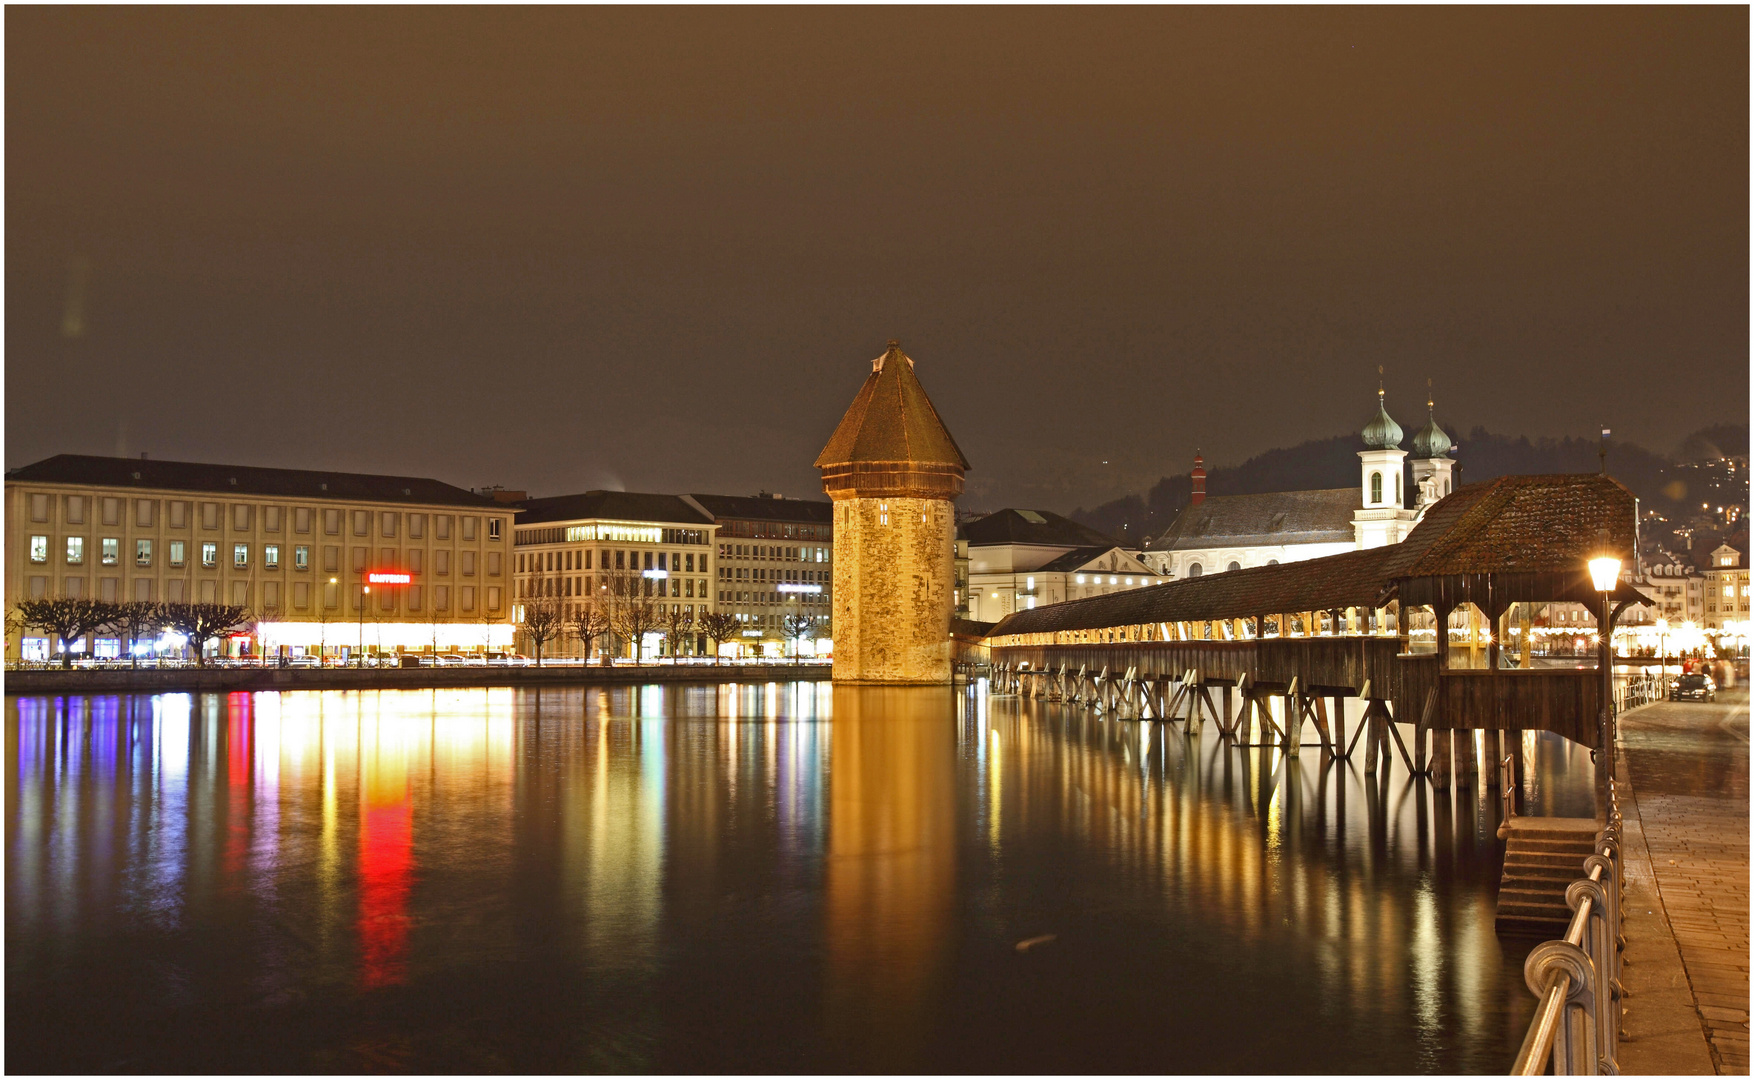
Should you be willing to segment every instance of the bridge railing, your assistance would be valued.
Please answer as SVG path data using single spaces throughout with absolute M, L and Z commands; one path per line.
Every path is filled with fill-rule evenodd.
M 1543 942 L 1530 952 L 1524 966 L 1525 982 L 1540 1002 L 1510 1073 L 1519 1076 L 1543 1075 L 1550 1065 L 1554 1075 L 1617 1075 L 1621 1007 L 1622 894 L 1621 820 L 1611 780 L 1606 825 L 1597 836 L 1595 853 L 1582 860 L 1586 875 L 1570 883 L 1565 897 L 1574 914 L 1563 938 Z
M 1615 682 L 1615 706 L 1617 714 L 1650 703 L 1665 700 L 1667 693 L 1667 676 L 1660 674 L 1640 673 Z

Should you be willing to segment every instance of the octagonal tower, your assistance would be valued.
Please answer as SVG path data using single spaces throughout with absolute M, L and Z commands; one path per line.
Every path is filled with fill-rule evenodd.
M 946 684 L 951 679 L 949 624 L 954 611 L 954 500 L 961 494 L 968 462 L 938 416 L 899 343 L 891 340 L 815 463 L 834 505 L 833 676 L 835 683 Z

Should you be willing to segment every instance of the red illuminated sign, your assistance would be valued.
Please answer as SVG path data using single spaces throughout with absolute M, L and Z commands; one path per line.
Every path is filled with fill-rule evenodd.
M 370 572 L 367 577 L 369 583 L 390 584 L 410 584 L 412 574 L 395 572 Z

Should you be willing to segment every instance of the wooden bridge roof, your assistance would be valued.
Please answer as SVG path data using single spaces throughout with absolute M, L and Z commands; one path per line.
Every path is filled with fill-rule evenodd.
M 1385 547 L 1184 579 L 1121 593 L 1086 598 L 1015 613 L 1002 620 L 992 632 L 996 636 L 1167 622 L 1223 620 L 1289 612 L 1373 606 L 1386 585 L 1382 569 L 1393 549 Z
M 1593 474 L 1502 477 L 1459 488 L 1432 507 L 1405 540 L 1397 545 L 1179 580 L 1129 592 L 1082 599 L 1015 613 L 997 625 L 994 636 L 1168 622 L 1226 620 L 1290 612 L 1379 607 L 1398 594 L 1409 603 L 1476 598 L 1469 582 L 1488 575 L 1517 582 L 1509 599 L 1591 600 L 1584 563 L 1598 546 L 1598 529 L 1607 528 L 1611 547 L 1631 555 L 1635 503 L 1630 491 L 1609 477 Z M 1624 584 L 1615 594 L 1617 600 L 1642 598 Z

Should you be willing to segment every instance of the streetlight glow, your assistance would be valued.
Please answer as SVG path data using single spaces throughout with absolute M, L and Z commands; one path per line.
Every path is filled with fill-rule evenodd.
M 1604 555 L 1590 560 L 1588 566 L 1596 591 L 1605 593 L 1612 592 L 1618 579 L 1621 564 L 1621 560 L 1611 555 Z

